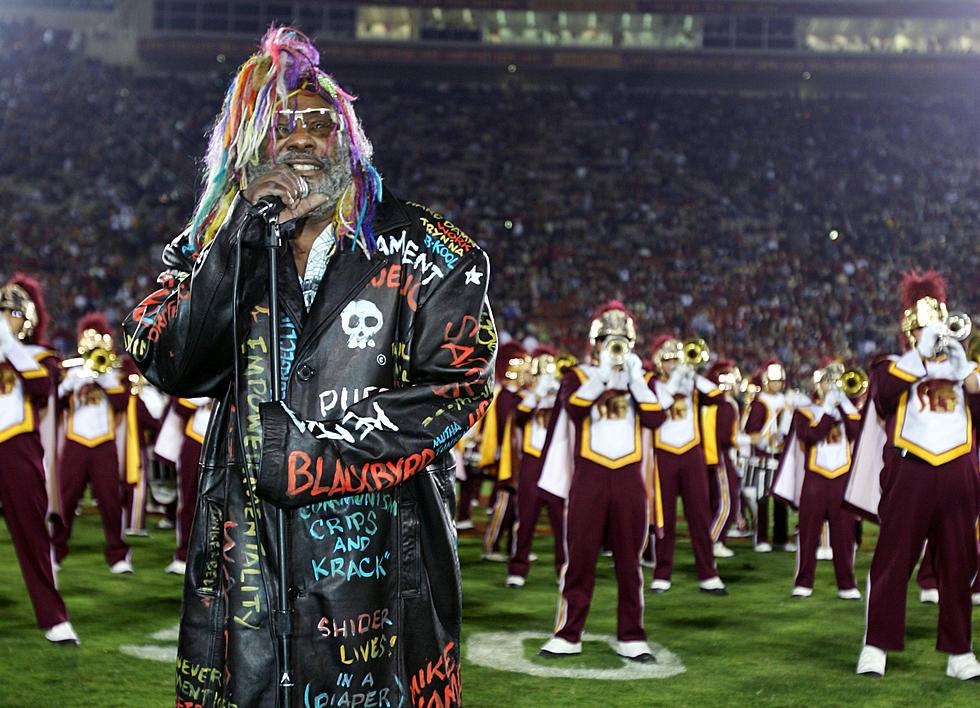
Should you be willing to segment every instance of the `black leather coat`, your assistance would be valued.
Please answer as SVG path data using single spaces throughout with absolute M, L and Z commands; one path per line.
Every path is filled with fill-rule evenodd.
M 348 245 L 333 256 L 308 314 L 305 308 L 293 259 L 284 245 L 278 268 L 283 404 L 271 403 L 267 284 L 268 255 L 247 244 L 260 242 L 265 223 L 239 196 L 212 242 L 193 260 L 181 236 L 165 250 L 163 288 L 146 299 L 124 322 L 127 347 L 147 379 L 177 396 L 209 396 L 219 399 L 202 452 L 198 503 L 186 571 L 177 668 L 177 706 L 275 706 L 279 675 L 273 619 L 277 601 L 276 506 L 287 510 L 288 587 L 295 613 L 290 641 L 294 706 L 413 705 L 459 705 L 461 591 L 454 525 L 454 477 L 446 452 L 482 414 L 491 399 L 496 334 L 486 295 L 489 265 L 485 254 L 452 224 L 423 207 L 385 195 L 373 222 L 380 249 L 371 256 Z

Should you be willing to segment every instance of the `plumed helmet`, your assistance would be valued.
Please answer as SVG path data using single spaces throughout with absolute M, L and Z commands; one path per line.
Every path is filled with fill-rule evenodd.
M 661 333 L 655 337 L 651 348 L 652 354 L 652 362 L 655 370 L 661 374 L 665 374 L 663 363 L 666 361 L 679 358 L 680 352 L 680 348 L 681 344 L 677 336 L 672 333 Z
M 733 360 L 723 357 L 718 357 L 705 372 L 705 377 L 716 384 L 720 389 L 731 392 L 738 391 L 741 382 L 742 376 L 740 371 Z
M 99 312 L 90 312 L 80 318 L 76 326 L 78 337 L 78 353 L 84 356 L 96 349 L 102 349 L 109 353 L 113 352 L 113 343 L 111 326 L 103 313 Z
M 556 363 L 557 351 L 548 346 L 543 345 L 535 348 L 530 356 L 530 375 L 537 376 L 543 373 L 550 373 L 556 376 Z
M 595 351 L 597 344 L 607 336 L 621 336 L 626 338 L 632 346 L 636 340 L 636 331 L 634 318 L 622 302 L 613 300 L 608 302 L 600 307 L 592 317 L 589 333 L 589 339 L 590 347 Z
M 774 358 L 768 358 L 760 367 L 758 373 L 758 377 L 762 387 L 767 388 L 771 382 L 780 381 L 785 382 L 786 378 L 785 370 L 779 361 Z
M 22 316 L 25 321 L 21 330 L 17 335 L 22 341 L 33 343 L 45 342 L 48 317 L 44 304 L 41 286 L 39 282 L 23 273 L 15 273 L 9 282 L 0 289 L 0 309 L 8 309 Z
M 946 281 L 939 272 L 930 269 L 922 273 L 914 271 L 904 272 L 901 286 L 904 311 L 902 316 L 901 327 L 908 340 L 913 343 L 911 332 L 932 323 L 944 320 L 948 317 L 946 302 Z
M 837 381 L 843 374 L 845 370 L 845 366 L 841 360 L 830 357 L 825 357 L 820 362 L 818 366 L 813 373 L 813 381 L 814 385 L 828 382 L 833 383 Z
M 498 383 L 504 384 L 508 383 L 513 385 L 522 386 L 525 381 L 530 364 L 531 358 L 524 347 L 519 341 L 512 339 L 503 343 L 498 347 L 495 365 L 495 377 Z

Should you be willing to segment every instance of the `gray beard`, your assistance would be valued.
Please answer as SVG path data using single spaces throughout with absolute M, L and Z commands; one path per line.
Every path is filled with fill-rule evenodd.
M 343 194 L 352 181 L 351 171 L 346 159 L 331 161 L 322 159 L 318 156 L 294 151 L 289 151 L 278 157 L 279 162 L 283 163 L 292 158 L 314 159 L 323 166 L 319 179 L 309 182 L 310 194 L 319 193 L 326 195 L 328 201 L 306 214 L 304 218 L 311 218 L 315 221 L 327 219 L 332 217 Z M 259 179 L 277 168 L 270 158 L 265 158 L 255 165 L 246 165 L 246 174 L 249 182 Z

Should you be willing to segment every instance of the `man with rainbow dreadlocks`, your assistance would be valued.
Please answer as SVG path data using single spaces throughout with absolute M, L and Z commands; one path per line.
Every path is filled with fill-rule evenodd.
M 452 446 L 482 416 L 492 396 L 496 334 L 486 295 L 490 264 L 481 249 L 453 224 L 422 206 L 392 197 L 371 164 L 372 149 L 353 110 L 353 98 L 318 67 L 319 54 L 306 37 L 292 28 L 272 28 L 234 78 L 210 137 L 204 192 L 187 229 L 165 249 L 161 289 L 147 297 L 124 322 L 127 347 L 148 380 L 171 394 L 217 399 L 201 455 L 198 505 L 187 559 L 177 667 L 177 705 L 273 706 L 283 685 L 292 705 L 459 705 L 461 590 L 453 515 Z M 270 374 L 267 207 L 274 197 L 283 203 L 278 217 L 285 240 L 278 266 L 281 379 Z M 290 613 L 278 613 L 279 552 L 284 553 Z M 284 548 L 277 539 L 277 509 L 287 518 Z M 282 667 L 277 649 L 283 636 L 291 659 Z

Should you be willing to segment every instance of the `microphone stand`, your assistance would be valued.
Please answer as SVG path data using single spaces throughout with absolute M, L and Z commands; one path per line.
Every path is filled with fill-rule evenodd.
M 286 548 L 286 521 L 284 509 L 276 507 L 276 519 L 278 552 L 277 563 L 278 576 L 277 589 L 278 598 L 274 618 L 274 626 L 277 642 L 279 664 L 281 671 L 278 694 L 280 708 L 291 708 L 291 689 L 294 685 L 290 674 L 291 664 L 289 638 L 292 633 L 293 611 L 288 594 L 288 568 Z M 272 402 L 282 402 L 277 268 L 278 264 L 278 249 L 281 244 L 278 211 L 283 206 L 281 200 L 271 198 L 263 204 L 263 214 L 268 224 L 266 245 L 269 257 L 269 314 L 270 360 L 272 383 Z

